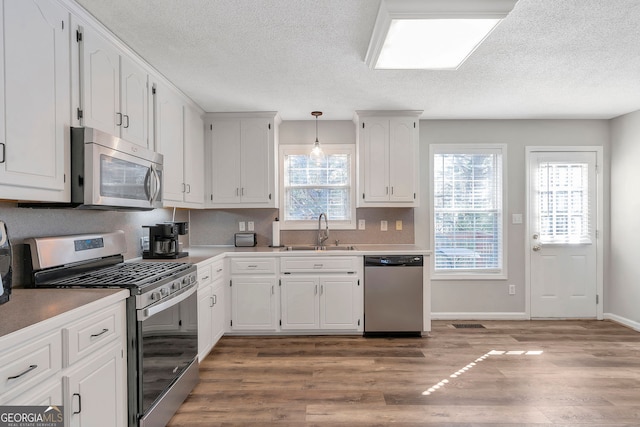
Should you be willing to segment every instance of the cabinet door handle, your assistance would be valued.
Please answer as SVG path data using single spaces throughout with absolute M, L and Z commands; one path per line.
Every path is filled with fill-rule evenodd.
M 256 268 L 259 266 L 255 265 L 247 265 L 247 268 Z
M 317 295 L 318 293 L 318 285 L 315 285 L 314 295 Z
M 185 191 L 189 194 L 191 190 L 190 189 L 190 184 L 186 184 L 187 191 Z
M 320 295 L 323 295 L 323 291 L 324 285 L 320 285 Z
M 209 276 L 203 276 L 201 280 L 201 281 L 205 281 L 209 279 Z
M 210 307 L 213 307 L 215 305 L 215 301 L 213 296 L 211 297 L 210 298 Z
M 73 396 L 77 396 L 78 398 L 78 411 L 74 411 L 73 414 L 73 415 L 82 413 L 81 412 L 81 395 L 78 393 L 73 393 L 72 397 Z
M 0 143 L 1 147 L 2 160 L 0 160 L 0 163 L 5 163 L 6 159 L 6 154 L 5 152 L 6 148 L 5 143 Z
M 240 195 L 239 190 L 241 189 L 237 188 L 236 189 L 236 196 L 239 196 Z
M 271 294 L 274 295 L 275 293 L 274 287 L 272 284 L 271 289 Z
M 122 113 L 118 112 L 117 111 L 116 116 L 117 119 L 116 126 L 121 126 L 123 122 L 123 117 Z
M 385 187 L 385 192 L 387 196 L 389 193 L 389 187 L 387 187 L 389 186 Z
M 35 365 L 30 365 L 26 370 L 16 375 L 7 377 L 8 380 L 11 380 L 19 378 L 34 370 L 34 369 L 38 368 L 38 365 L 34 364 Z
M 103 328 L 102 331 L 96 334 L 92 334 L 91 333 L 90 338 L 95 338 L 100 336 L 104 334 L 110 330 L 106 328 Z
M 241 196 L 244 196 L 244 188 L 241 188 Z
M 395 187 L 391 186 L 391 195 L 395 194 L 394 193 L 394 188 Z
M 186 191 L 186 184 L 184 183 L 182 183 L 182 193 L 185 193 Z
M 223 270 L 224 269 L 220 268 L 216 270 L 216 273 L 219 273 L 223 271 Z
M 124 128 L 129 128 L 129 117 L 128 115 L 124 115 L 124 117 L 126 120 L 126 126 L 125 124 Z
M 216 305 L 217 303 L 217 295 L 213 295 L 213 304 Z
M 318 269 L 323 267 L 323 264 L 314 264 L 313 267 L 314 269 Z

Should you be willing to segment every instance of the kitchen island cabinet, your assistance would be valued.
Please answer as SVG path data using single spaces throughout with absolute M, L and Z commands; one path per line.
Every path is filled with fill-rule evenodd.
M 0 36 L 0 54 L 3 60 L 0 70 L 0 178 L 0 198 L 39 201 L 68 202 L 70 197 L 70 186 L 64 175 L 69 175 L 68 147 L 69 143 L 68 129 L 70 125 L 70 36 L 69 13 L 54 0 L 29 0 L 15 1 L 3 0 L 0 16 L 3 31 Z
M 223 208 L 276 208 L 278 203 L 276 170 L 278 126 L 280 122 L 278 114 L 274 112 L 262 113 L 207 113 L 207 120 L 209 147 L 208 162 L 210 174 L 207 178 L 209 189 L 209 196 L 206 202 L 208 207 Z

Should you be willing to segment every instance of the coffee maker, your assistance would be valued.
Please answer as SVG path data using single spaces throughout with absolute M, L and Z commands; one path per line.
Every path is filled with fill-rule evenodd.
M 188 252 L 180 252 L 179 241 L 179 235 L 186 235 L 188 232 L 188 222 L 167 222 L 149 226 L 142 226 L 149 229 L 148 249 L 143 251 L 143 259 L 175 259 L 188 256 Z
M 1 281 L 0 286 L 0 305 L 9 301 L 12 288 L 12 250 L 6 226 L 4 222 L 0 220 L 0 277 Z

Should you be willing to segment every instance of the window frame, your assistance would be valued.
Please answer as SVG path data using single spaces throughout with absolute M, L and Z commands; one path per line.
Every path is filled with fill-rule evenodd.
M 279 187 L 281 216 L 280 217 L 280 226 L 281 230 L 318 230 L 318 223 L 317 219 L 311 220 L 286 220 L 285 211 L 286 207 L 285 200 L 286 189 L 285 184 L 285 179 L 284 160 L 286 155 L 309 155 L 312 146 L 308 144 L 297 144 L 293 145 L 281 145 L 279 148 L 279 172 L 280 180 Z M 355 198 L 356 190 L 356 150 L 354 144 L 322 144 L 322 149 L 325 154 L 347 154 L 349 157 L 349 179 L 350 183 L 349 188 L 350 216 L 351 220 L 336 220 L 328 219 L 329 229 L 355 230 L 357 222 L 356 215 L 356 202 Z
M 430 210 L 430 247 L 434 256 L 431 257 L 431 278 L 435 280 L 499 280 L 508 278 L 507 271 L 508 264 L 507 207 L 507 183 L 507 144 L 456 144 L 451 144 L 431 144 L 429 150 L 429 172 Z M 435 264 L 435 193 L 434 158 L 436 154 L 489 154 L 501 154 L 501 167 L 502 171 L 501 178 L 501 205 L 500 209 L 501 217 L 499 223 L 501 230 L 501 268 L 488 270 L 484 269 L 436 270 Z

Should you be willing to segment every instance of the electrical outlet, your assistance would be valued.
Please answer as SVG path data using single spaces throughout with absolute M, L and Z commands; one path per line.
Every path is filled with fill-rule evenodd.
M 395 228 L 397 231 L 401 231 L 403 228 L 402 220 L 396 220 Z
M 255 228 L 254 221 L 248 221 L 247 224 L 248 231 L 254 231 L 254 226 Z
M 509 295 L 515 295 L 516 292 L 515 285 L 511 284 L 508 287 L 508 291 Z
M 385 220 L 381 220 L 380 225 L 380 230 L 383 231 L 387 231 L 388 229 L 388 222 Z
M 365 219 L 359 219 L 358 222 L 358 229 L 361 230 L 365 230 L 366 226 L 366 222 Z
M 239 224 L 239 231 L 243 232 L 244 230 L 245 232 L 245 223 L 244 221 L 240 221 Z

